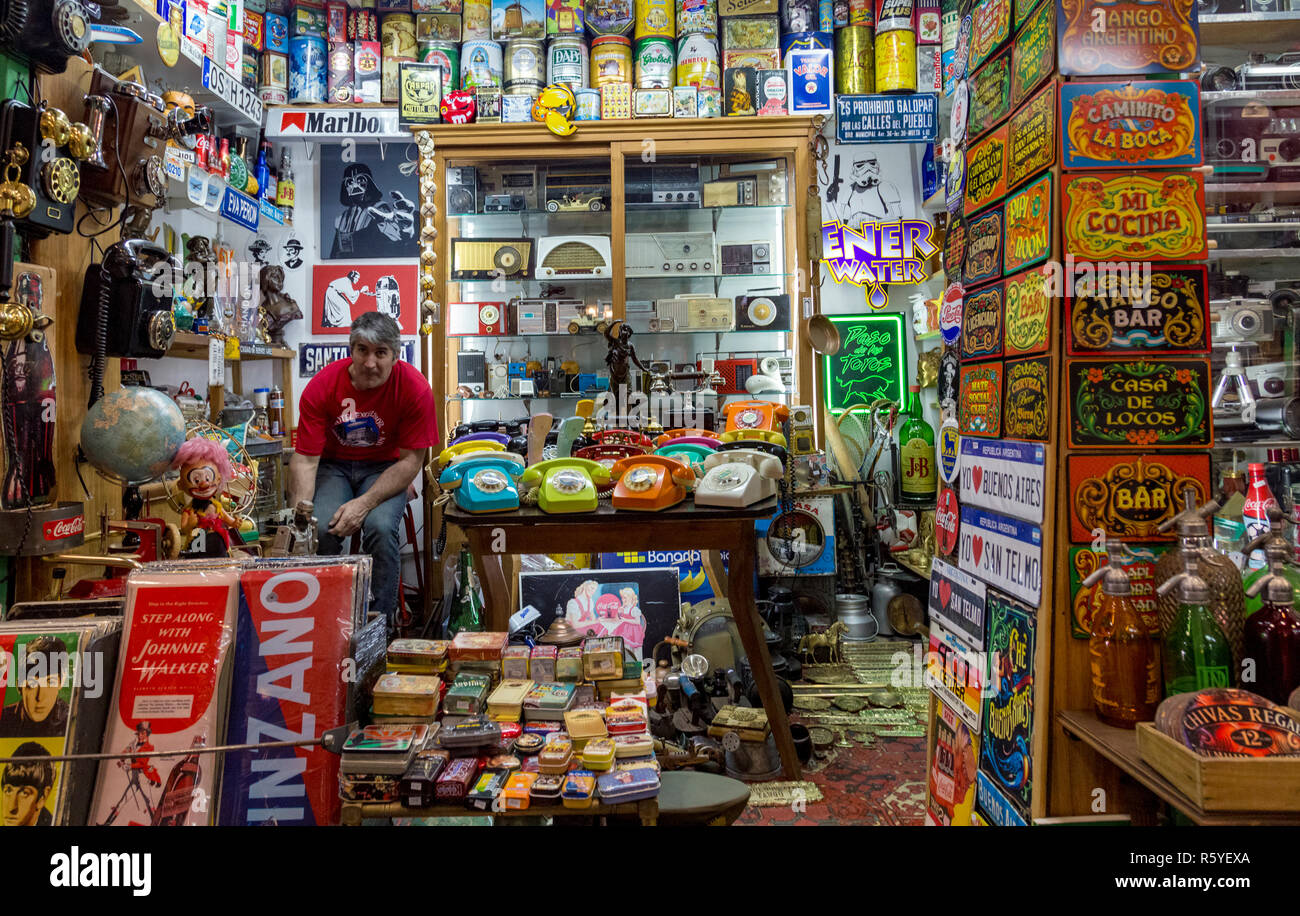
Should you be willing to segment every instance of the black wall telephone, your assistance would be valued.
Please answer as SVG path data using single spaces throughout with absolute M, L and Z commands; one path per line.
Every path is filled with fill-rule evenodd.
M 176 335 L 171 295 L 159 296 L 154 292 L 155 267 L 162 262 L 169 263 L 174 272 L 181 267 L 165 248 L 141 239 L 113 243 L 106 252 L 102 264 L 90 266 L 86 271 L 76 336 L 76 346 L 79 352 L 96 356 L 138 358 L 159 358 L 165 355 Z
M 52 73 L 61 73 L 66 70 L 68 58 L 81 55 L 90 43 L 91 24 L 85 8 L 78 0 L 0 0 L 0 43 L 15 54 L 25 58 L 41 70 Z
M 0 105 L 0 166 L 6 188 L 12 181 L 27 186 L 32 192 L 25 202 L 35 204 L 28 210 L 25 206 L 12 210 L 19 226 L 26 234 L 44 237 L 52 232 L 69 233 L 73 230 L 77 199 L 81 183 L 80 164 L 71 151 L 72 125 L 62 112 L 45 106 L 35 107 L 10 98 Z

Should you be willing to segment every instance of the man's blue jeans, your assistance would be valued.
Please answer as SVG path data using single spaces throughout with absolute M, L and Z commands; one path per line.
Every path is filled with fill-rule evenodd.
M 408 494 L 405 489 L 370 510 L 361 526 L 362 552 L 372 556 L 372 594 L 371 611 L 384 615 L 392 629 L 398 598 L 399 568 L 399 529 Z M 328 531 L 329 522 L 340 506 L 368 491 L 392 462 L 345 461 L 322 459 L 318 466 L 313 510 L 318 521 L 319 554 L 324 555 L 337 555 L 343 552 L 344 540 Z

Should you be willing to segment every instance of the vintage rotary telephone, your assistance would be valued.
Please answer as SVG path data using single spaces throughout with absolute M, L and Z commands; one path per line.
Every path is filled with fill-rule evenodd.
M 626 429 L 609 429 L 593 434 L 592 439 L 594 445 L 617 445 L 636 446 L 644 452 L 651 450 L 654 446 L 653 440 L 644 433 Z
M 660 446 L 671 440 L 686 437 L 695 437 L 714 440 L 714 443 L 720 443 L 721 439 L 717 434 L 709 430 L 694 428 L 674 428 L 665 430 L 665 432 L 655 438 L 655 444 Z
M 620 459 L 610 470 L 610 477 L 617 482 L 611 501 L 613 508 L 646 511 L 656 511 L 670 508 L 685 500 L 687 489 L 695 484 L 695 474 L 689 465 L 673 458 L 661 455 L 642 455 Z
M 615 462 L 624 458 L 646 454 L 645 450 L 638 446 L 622 444 L 607 444 L 605 445 L 590 445 L 579 448 L 574 452 L 574 456 L 586 460 L 595 461 L 611 468 Z
M 503 451 L 495 452 L 467 453 L 464 460 L 455 462 L 446 468 L 439 477 L 439 484 L 445 490 L 453 491 L 457 505 L 467 512 L 508 511 L 519 507 L 519 493 L 517 483 L 524 471 L 524 459 L 517 455 Z
M 694 498 L 696 506 L 744 507 L 776 495 L 778 491 L 778 483 L 784 476 L 784 449 L 775 446 L 769 446 L 773 451 L 750 448 L 738 448 L 719 450 L 704 460 L 705 477 L 696 487 Z
M 595 511 L 598 504 L 597 486 L 607 486 L 610 480 L 610 471 L 603 465 L 593 461 L 576 458 L 561 458 L 540 462 L 526 469 L 520 483 L 528 487 L 539 485 L 538 505 L 546 513 L 570 513 Z
M 438 465 L 441 466 L 457 463 L 466 459 L 469 455 L 480 452 L 491 453 L 504 453 L 506 450 L 504 445 L 498 441 L 492 440 L 470 440 L 468 441 L 460 441 L 449 446 L 441 452 L 438 458 Z
M 504 447 L 508 446 L 511 437 L 503 433 L 493 432 L 480 432 L 476 433 L 470 433 L 454 439 L 449 446 L 458 446 L 470 442 L 494 442 Z
M 767 401 L 740 401 L 727 404 L 722 409 L 726 431 L 754 429 L 780 431 L 782 424 L 789 418 L 789 411 L 786 406 Z
M 701 437 L 679 437 L 663 441 L 663 437 L 659 437 L 655 454 L 674 458 L 691 466 L 698 474 L 702 474 L 701 466 L 704 460 L 716 451 L 717 440 Z
M 79 352 L 97 357 L 158 358 L 164 356 L 171 345 L 176 330 L 171 296 L 161 297 L 154 292 L 155 267 L 161 263 L 169 263 L 173 271 L 179 271 L 180 264 L 165 248 L 142 239 L 133 239 L 116 243 L 107 249 L 102 264 L 89 266 L 85 275 L 76 335 L 76 347 Z
M 87 10 L 78 0 L 0 0 L 0 43 L 9 51 L 26 59 L 39 69 L 49 73 L 61 73 L 66 70 L 68 58 L 83 55 L 91 40 L 91 25 Z
M 181 140 L 185 133 L 180 107 L 168 116 L 163 100 L 139 83 L 118 80 L 97 66 L 92 75 L 91 94 L 86 97 L 87 123 L 94 127 L 98 121 L 103 141 L 103 168 L 89 169 L 83 177 L 82 195 L 90 202 L 107 207 L 125 203 L 139 210 L 149 211 L 162 206 L 166 199 L 167 179 L 164 169 L 166 140 Z
M 734 445 L 738 443 L 744 443 L 745 448 L 754 443 L 766 443 L 775 445 L 784 449 L 788 446 L 785 437 L 782 432 L 766 429 L 736 429 L 723 433 L 722 438 L 723 445 Z
M 69 233 L 73 230 L 76 202 L 81 186 L 80 160 L 91 160 L 99 147 L 91 129 L 83 123 L 73 124 L 62 111 L 44 104 L 35 107 L 10 98 L 0 106 L 0 167 L 3 171 L 3 181 L 0 185 L 0 217 L 13 217 L 26 233 L 42 238 L 54 232 Z

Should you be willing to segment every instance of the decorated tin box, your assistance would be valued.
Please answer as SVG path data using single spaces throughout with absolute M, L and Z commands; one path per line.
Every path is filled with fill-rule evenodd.
M 582 646 L 585 679 L 592 680 L 620 679 L 623 675 L 623 638 L 616 636 L 586 638 Z
M 523 701 L 534 685 L 530 679 L 511 678 L 502 681 L 487 699 L 488 715 L 495 720 L 509 722 L 520 719 Z
M 420 752 L 411 763 L 400 781 L 400 794 L 402 804 L 408 807 L 423 807 L 433 804 L 436 798 L 436 785 L 438 777 L 451 759 L 450 752 L 440 749 L 429 749 Z
M 657 797 L 660 789 L 659 775 L 652 769 L 643 767 L 618 770 L 600 775 L 597 779 L 598 792 L 602 803 L 615 804 L 637 801 Z
M 616 751 L 615 742 L 610 738 L 595 738 L 587 742 L 582 752 L 582 763 L 585 768 L 595 771 L 605 771 L 612 767 Z
M 653 739 L 647 734 L 643 732 L 638 734 L 625 734 L 615 735 L 612 740 L 615 744 L 615 756 L 620 760 L 645 756 L 653 753 Z
M 535 755 L 541 751 L 545 744 L 545 737 L 535 733 L 525 732 L 518 737 L 515 742 L 515 752 L 524 755 Z
M 444 711 L 452 715 L 476 715 L 482 711 L 490 686 L 490 678 L 485 675 L 463 673 L 457 675 L 444 699 Z
M 631 83 L 606 83 L 600 87 L 601 99 L 601 120 L 631 119 L 631 109 L 632 87 Z
M 564 782 L 564 776 L 560 774 L 548 774 L 542 773 L 537 775 L 530 788 L 530 798 L 533 803 L 543 805 L 552 803 L 560 797 Z
M 559 649 L 555 646 L 540 645 L 535 647 L 531 650 L 529 676 L 535 681 L 540 682 L 556 681 L 556 663 Z
M 595 709 L 577 709 L 566 712 L 564 717 L 566 730 L 576 749 L 581 750 L 589 739 L 606 737 L 608 733 L 601 712 Z
M 657 118 L 672 117 L 672 91 L 668 89 L 649 88 L 651 89 L 636 89 L 633 93 L 633 116 L 637 118 Z
M 425 669 L 430 673 L 437 673 L 446 666 L 448 650 L 450 646 L 450 640 L 396 639 L 391 642 L 387 651 L 387 665 L 390 671 L 401 669 Z M 406 670 L 402 670 L 398 673 L 420 673 Z
M 529 671 L 530 649 L 526 646 L 509 646 L 502 652 L 501 667 L 503 677 L 509 679 L 521 679 L 530 677 Z
M 345 801 L 364 802 L 379 802 L 386 803 L 396 801 L 400 796 L 400 778 L 395 775 L 363 774 L 351 774 L 339 773 L 339 797 Z
M 476 809 L 485 810 L 490 810 L 504 789 L 510 775 L 506 771 L 498 769 L 484 769 L 479 775 L 477 780 L 467 796 L 470 805 Z
M 436 715 L 441 688 L 441 679 L 435 675 L 408 675 L 388 673 L 382 676 L 373 688 L 373 705 L 375 713 L 381 715 L 407 715 L 430 716 Z
M 559 650 L 556 665 L 556 680 L 563 681 L 574 681 L 581 680 L 583 676 L 583 655 L 581 647 L 566 647 Z
M 573 770 L 566 775 L 561 795 L 564 807 L 576 809 L 588 808 L 594 803 L 596 795 L 596 779 L 594 773 L 588 770 Z
M 449 657 L 452 661 L 473 660 L 484 660 L 499 661 L 508 643 L 508 635 L 503 632 L 459 632 L 453 638 L 449 651 Z
M 436 801 L 457 801 L 465 799 L 477 777 L 479 769 L 479 760 L 474 757 L 464 757 L 451 759 L 437 779 L 435 793 Z
M 495 748 L 501 737 L 501 730 L 499 725 L 485 716 L 477 715 L 467 717 L 450 725 L 444 724 L 439 735 L 439 742 L 442 747 L 454 751 L 461 751 L 488 747 Z
M 552 682 L 537 682 L 523 699 L 522 709 L 525 720 L 562 720 L 565 712 L 571 707 L 575 694 L 575 687 L 572 683 Z
M 568 769 L 569 764 L 573 757 L 573 745 L 568 736 L 562 733 L 557 733 L 550 736 L 538 757 L 539 771 L 545 774 L 564 774 Z
M 539 774 L 524 772 L 518 772 L 511 774 L 502 792 L 506 809 L 513 810 L 523 810 L 528 808 L 531 800 L 530 793 L 534 782 L 539 778 Z
M 613 712 L 607 712 L 605 721 L 608 732 L 612 735 L 621 735 L 643 733 L 647 727 L 647 719 L 645 713 L 639 709 L 620 709 Z

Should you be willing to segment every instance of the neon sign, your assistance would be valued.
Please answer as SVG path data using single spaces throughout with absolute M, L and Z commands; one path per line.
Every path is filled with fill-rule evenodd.
M 868 304 L 875 310 L 883 309 L 889 301 L 884 286 L 892 284 L 916 284 L 927 280 L 925 261 L 938 251 L 932 237 L 932 226 L 924 220 L 898 220 L 890 222 L 863 222 L 857 230 L 843 225 L 837 220 L 822 225 L 823 260 L 828 266 L 836 283 L 850 283 L 864 287 Z

